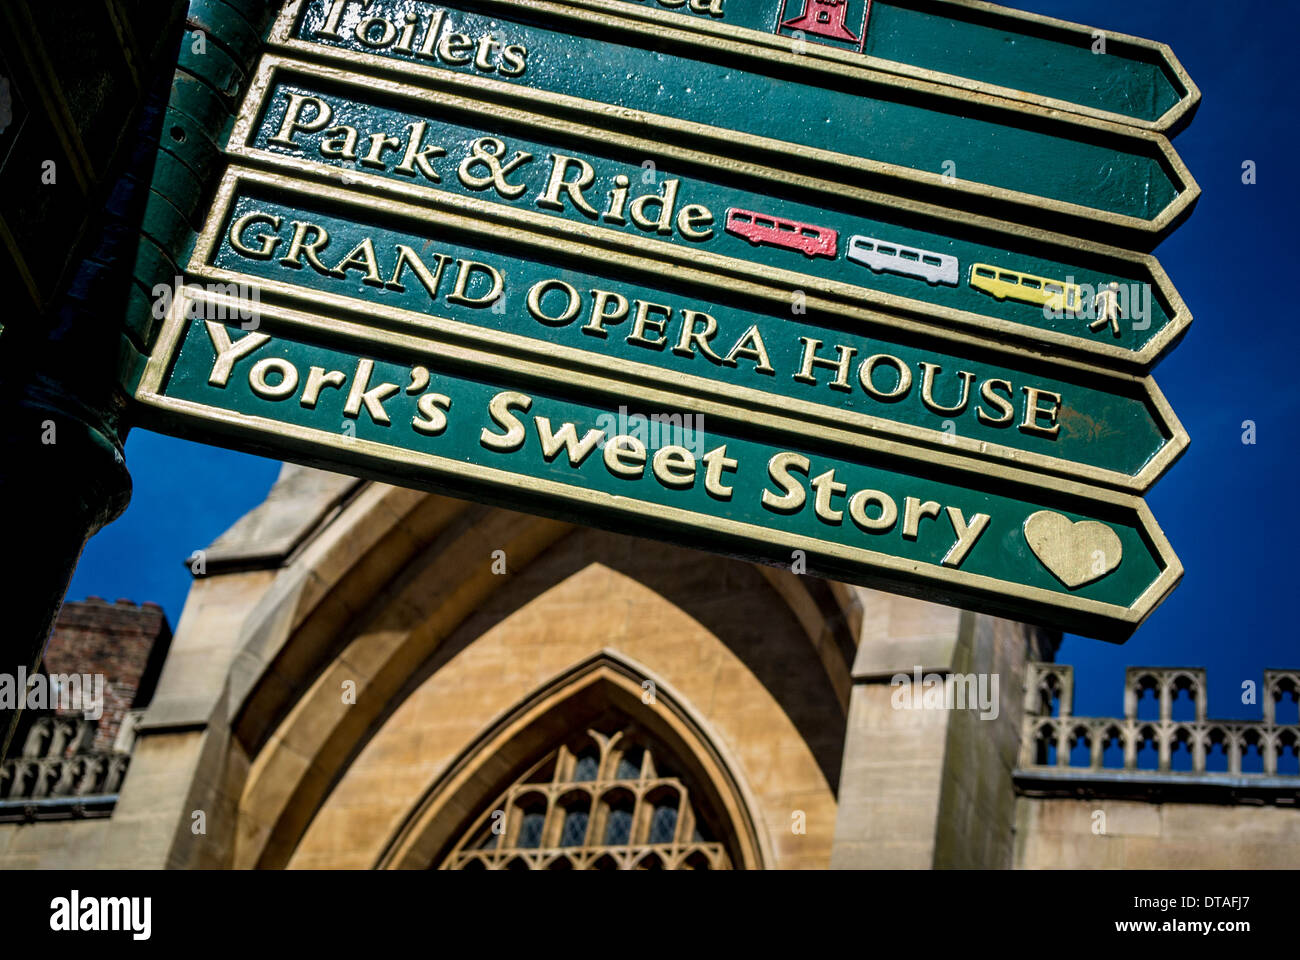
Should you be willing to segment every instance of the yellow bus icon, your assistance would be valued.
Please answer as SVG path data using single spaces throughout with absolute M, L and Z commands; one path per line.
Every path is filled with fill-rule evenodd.
M 1002 269 L 989 264 L 975 263 L 970 268 L 969 282 L 972 287 L 987 293 L 999 300 L 1009 299 L 1036 305 L 1045 305 L 1057 310 L 1075 312 L 1081 309 L 1081 289 L 1079 285 L 1039 276 Z

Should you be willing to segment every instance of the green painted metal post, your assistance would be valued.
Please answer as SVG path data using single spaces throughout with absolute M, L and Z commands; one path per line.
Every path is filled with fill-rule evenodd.
M 6 343 L 0 375 L 0 441 L 8 453 L 0 470 L 0 525 L 10 533 L 10 564 L 0 596 L 6 611 L 6 631 L 0 671 L 17 679 L 35 672 L 81 551 L 89 537 L 123 510 L 130 498 L 131 484 L 114 420 L 113 370 L 95 371 L 75 361 L 74 355 L 95 356 L 98 333 L 82 324 L 70 337 L 36 344 L 31 352 L 14 350 Z M 18 701 L 11 710 L 0 705 L 0 724 L 4 741 L 0 756 L 7 755 L 23 705 Z
M 14 740 L 28 695 L 25 679 L 37 671 L 54 622 L 82 550 L 90 536 L 121 513 L 131 497 L 131 480 L 124 457 L 124 373 L 139 363 L 139 350 L 125 339 L 121 318 L 140 295 L 139 264 L 149 243 L 141 236 L 153 193 L 150 188 L 187 4 L 173 0 L 126 4 L 113 0 L 99 5 L 14 3 L 0 11 L 0 62 L 12 104 L 0 137 L 0 270 L 7 297 L 0 340 L 0 440 L 7 454 L 0 462 L 0 524 L 6 532 L 10 559 L 0 592 L 7 628 L 0 644 L 0 674 L 7 689 L 0 699 L 0 758 L 22 747 Z M 84 53 L 91 45 L 103 55 L 89 59 Z

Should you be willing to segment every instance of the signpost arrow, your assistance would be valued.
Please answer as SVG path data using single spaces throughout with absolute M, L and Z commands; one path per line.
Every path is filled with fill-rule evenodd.
M 819 308 L 816 302 L 683 269 L 665 283 L 661 263 L 627 255 L 598 256 L 580 244 L 328 186 L 301 184 L 276 174 L 231 169 L 188 268 L 193 275 L 219 283 L 240 283 L 332 311 L 364 312 L 372 322 L 442 340 L 454 339 L 578 369 L 616 371 L 629 384 L 649 384 L 717 398 L 735 408 L 798 413 L 810 435 L 822 428 L 850 428 L 864 447 L 885 436 L 969 458 L 972 471 L 990 460 L 1129 490 L 1143 491 L 1182 453 L 1188 439 L 1153 381 L 1077 364 L 1054 364 L 1014 348 L 994 350 L 968 334 L 917 339 L 918 326 Z M 766 296 L 770 305 L 761 311 L 743 305 Z
M 156 428 L 346 472 L 684 544 L 1116 641 L 1125 639 L 1177 584 L 1182 568 L 1140 498 L 1189 444 L 1149 371 L 1191 320 L 1155 258 L 1100 242 L 1152 245 L 1190 209 L 1198 189 L 1162 134 L 1190 114 L 1197 92 L 1164 48 L 1119 37 L 1105 68 L 1079 60 L 1079 28 L 963 0 L 876 0 L 874 15 L 855 0 L 757 0 L 743 11 L 720 0 L 485 0 L 475 7 L 407 0 L 287 0 L 273 28 L 226 146 L 227 165 L 200 233 L 178 256 L 186 271 L 159 333 L 150 308 L 128 318 L 129 338 L 151 350 L 145 366 L 128 374 L 139 419 Z M 991 47 L 1012 43 L 1059 66 L 1030 75 Z
M 997 467 L 976 478 L 951 472 L 941 453 L 922 472 L 898 444 L 882 443 L 869 451 L 788 438 L 745 417 L 697 418 L 690 410 L 649 408 L 640 419 L 611 401 L 619 385 L 579 376 L 558 379 L 546 368 L 356 324 L 262 305 L 255 332 L 211 318 L 239 309 L 238 301 L 189 293 L 178 297 L 135 394 L 148 421 L 163 429 L 194 431 L 216 442 L 617 530 L 699 546 L 853 582 L 897 590 L 1111 640 L 1125 639 L 1178 580 L 1182 570 L 1141 500 L 1061 482 L 1050 489 L 1019 483 Z
M 288 5 L 272 33 L 275 44 L 300 55 L 404 77 L 438 92 L 453 92 L 565 114 L 611 130 L 627 130 L 812 175 L 1103 239 L 1123 238 L 1140 248 L 1152 246 L 1188 212 L 1200 191 L 1167 140 L 1160 134 L 902 76 L 861 73 L 840 64 L 776 51 L 756 58 L 748 46 L 716 40 L 691 50 L 692 56 L 647 47 L 624 20 L 602 29 L 601 37 L 538 25 L 535 10 L 501 6 L 491 17 L 452 6 L 385 1 L 341 0 L 327 9 L 322 0 Z
M 856 307 L 883 311 L 1041 347 L 1047 352 L 1109 363 L 1139 372 L 1147 370 L 1185 331 L 1191 315 L 1154 258 L 1005 225 L 997 234 L 971 216 L 939 209 L 924 210 L 823 182 L 800 183 L 771 169 L 742 170 L 722 160 L 643 142 L 614 142 L 599 130 L 500 106 L 488 117 L 476 101 L 445 95 L 432 102 L 421 88 L 267 56 L 256 74 L 231 137 L 229 153 L 293 173 L 368 186 L 443 208 L 511 221 L 532 228 L 766 283 L 779 283 Z M 465 204 L 461 197 L 482 197 L 503 206 Z M 622 159 L 623 149 L 634 150 L 641 163 Z M 1061 309 L 1053 309 L 1053 282 L 1060 293 Z
M 636 19 L 658 35 L 667 30 L 721 38 L 927 80 L 1169 133 L 1187 123 L 1199 101 L 1199 92 L 1168 45 L 974 0 L 743 0 L 564 0 L 557 2 L 506 0 L 516 7 L 547 10 L 549 16 L 587 22 L 609 16 Z

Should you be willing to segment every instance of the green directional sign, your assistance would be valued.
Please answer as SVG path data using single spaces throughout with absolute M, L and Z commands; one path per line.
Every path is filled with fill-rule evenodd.
M 138 420 L 159 429 L 345 472 L 696 547 L 1112 640 L 1124 640 L 1177 584 L 1182 568 L 1139 496 L 1177 460 L 1190 441 L 1149 373 L 1189 328 L 1191 314 L 1148 249 L 1189 211 L 1198 189 L 1162 134 L 1189 116 L 1197 92 L 1164 47 L 1106 35 L 1094 54 L 1082 28 L 962 0 L 579 0 L 286 0 L 250 73 L 214 80 L 240 109 L 225 128 L 205 86 L 178 84 L 169 111 L 172 149 L 153 177 L 155 196 L 142 250 L 179 288 L 127 316 L 127 335 L 149 358 L 123 369 Z
M 1151 246 L 1189 210 L 1199 191 L 1182 162 L 1159 134 L 901 76 L 862 71 L 816 58 L 770 51 L 760 56 L 742 44 L 730 51 L 722 40 L 686 46 L 665 42 L 649 48 L 627 22 L 554 24 L 536 4 L 493 4 L 491 17 L 453 4 L 412 3 L 408 0 L 310 0 L 287 8 L 273 34 L 276 44 L 301 55 L 394 74 L 438 92 L 468 93 L 486 100 L 559 112 L 613 131 L 629 131 L 826 178 L 1069 232 Z
M 1017 483 L 997 467 L 976 478 L 950 470 L 944 454 L 932 454 L 925 469 L 898 444 L 849 451 L 805 437 L 795 439 L 745 418 L 701 416 L 692 410 L 627 406 L 614 383 L 578 376 L 557 378 L 547 368 L 409 336 L 263 305 L 254 330 L 215 319 L 229 305 L 218 296 L 179 297 L 135 393 L 147 419 L 165 428 L 198 431 L 205 439 L 626 532 L 673 540 L 863 584 L 883 586 L 1109 639 L 1124 639 L 1175 584 L 1182 571 L 1141 501 L 1061 482 L 1053 490 Z
M 1187 438 L 1152 380 L 1112 374 L 1079 365 L 1048 364 L 1026 351 L 994 350 L 966 335 L 917 341 L 914 327 L 810 309 L 784 295 L 763 310 L 739 305 L 762 295 L 737 283 L 728 297 L 718 281 L 686 274 L 667 280 L 655 261 L 616 255 L 574 267 L 578 246 L 465 217 L 444 214 L 326 186 L 304 186 L 278 175 L 234 169 L 226 180 L 190 267 L 191 274 L 223 282 L 243 283 L 323 307 L 364 312 L 377 324 L 524 354 L 575 368 L 618 370 L 632 382 L 669 385 L 772 411 L 798 410 L 809 424 L 852 428 L 863 446 L 883 437 L 902 439 L 964 457 L 1016 465 L 1136 491 L 1144 490 L 1183 451 Z
M 858 307 L 906 315 L 1073 355 L 1144 371 L 1184 333 L 1191 315 L 1154 259 L 1077 241 L 1067 243 L 1031 230 L 992 232 L 968 216 L 946 212 L 922 213 L 895 202 L 856 202 L 839 186 L 823 184 L 821 195 L 809 200 L 778 172 L 766 171 L 770 179 L 747 177 L 717 157 L 680 158 L 649 145 L 630 160 L 601 132 L 502 107 L 487 115 L 475 102 L 445 95 L 432 102 L 416 87 L 268 56 L 251 85 L 229 148 L 233 154 L 293 172 L 369 184 L 415 199 L 456 208 L 456 198 L 477 196 L 535 216 L 522 222 L 557 231 L 556 219 L 586 227 L 568 235 L 588 238 L 617 230 L 626 248 L 768 283 L 777 281 Z
M 852 63 L 1159 130 L 1175 128 L 1186 122 L 1199 99 L 1199 91 L 1167 45 L 972 0 L 626 0 L 558 0 L 543 5 L 575 19 L 614 15 L 635 17 L 650 26 L 730 39 Z

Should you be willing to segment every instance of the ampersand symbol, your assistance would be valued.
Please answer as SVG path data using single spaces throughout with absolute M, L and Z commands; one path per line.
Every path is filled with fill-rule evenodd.
M 462 162 L 458 169 L 458 178 L 468 189 L 481 190 L 491 186 L 502 196 L 508 199 L 516 199 L 527 190 L 526 185 L 508 183 L 506 177 L 521 165 L 533 159 L 533 155 L 522 151 L 516 152 L 515 156 L 503 164 L 502 159 L 507 149 L 504 141 L 495 137 L 481 137 L 471 145 L 471 155 Z M 480 165 L 488 170 L 486 175 L 478 175 L 472 171 Z

